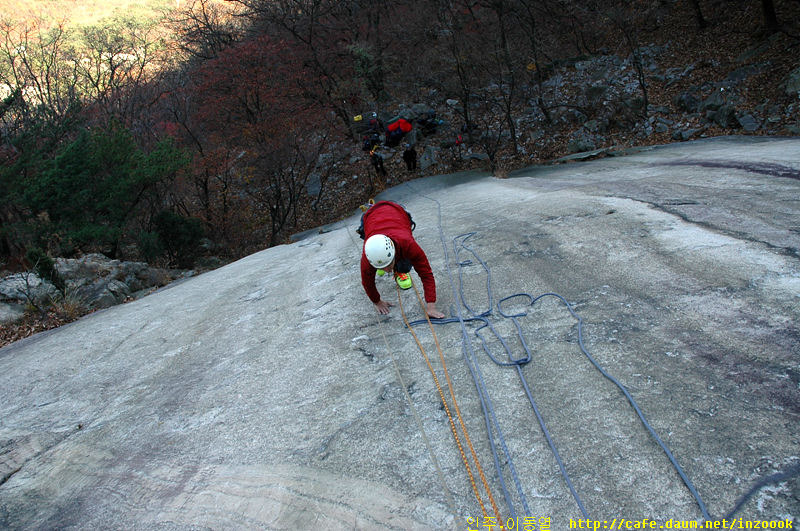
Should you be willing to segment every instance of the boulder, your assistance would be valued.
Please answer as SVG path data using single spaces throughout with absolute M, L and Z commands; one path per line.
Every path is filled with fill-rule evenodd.
M 699 106 L 699 110 L 704 111 L 715 111 L 721 108 L 726 102 L 725 96 L 723 90 L 718 90 L 711 93 L 708 98 L 703 101 Z
M 12 323 L 20 319 L 24 315 L 25 307 L 21 304 L 0 302 L 0 325 Z
M 687 129 L 683 129 L 677 130 L 672 133 L 671 138 L 678 141 L 684 141 L 688 140 L 704 131 L 704 128 L 691 128 Z
M 754 75 L 761 73 L 769 67 L 769 63 L 758 63 L 741 67 L 729 73 L 726 79 L 726 81 L 732 84 L 737 84 Z
M 567 148 L 570 153 L 576 153 L 592 151 L 596 149 L 596 145 L 594 141 L 591 137 L 584 135 L 578 134 L 569 141 Z
M 181 276 L 183 271 L 155 268 L 144 262 L 122 261 L 108 258 L 100 254 L 89 254 L 77 259 L 66 259 L 60 258 L 56 260 L 56 268 L 69 287 L 76 289 L 91 285 L 95 286 L 88 291 L 94 292 L 102 284 L 110 285 L 115 280 L 128 286 L 128 292 L 132 292 L 163 285 Z
M 656 133 L 664 133 L 668 132 L 675 122 L 666 118 L 659 117 L 654 120 L 653 124 L 653 128 Z
M 312 197 L 314 197 L 318 195 L 321 189 L 321 176 L 319 172 L 311 172 L 305 186 L 306 194 Z
M 436 113 L 434 108 L 426 104 L 420 103 L 416 103 L 411 106 L 411 110 L 412 118 L 416 120 L 417 119 L 431 115 Z
M 420 169 L 424 171 L 431 166 L 438 163 L 438 156 L 440 149 L 433 146 L 427 146 L 420 157 L 419 162 Z
M 113 279 L 106 282 L 97 282 L 86 285 L 76 291 L 77 296 L 82 300 L 85 301 L 87 306 L 93 309 L 98 309 L 107 308 L 124 302 L 131 293 L 129 286 L 120 280 Z
M 760 126 L 759 121 L 751 114 L 747 113 L 737 117 L 737 121 L 745 131 L 749 132 L 753 132 L 757 130 Z
M 665 79 L 667 87 L 680 81 L 684 77 L 690 73 L 695 69 L 695 65 L 691 64 L 683 68 L 670 68 L 665 71 Z
M 25 272 L 11 275 L 0 280 L 0 300 L 24 304 L 31 302 L 38 305 L 49 303 L 50 299 L 57 296 L 58 290 L 50 283 L 42 279 L 36 274 L 32 272 Z
M 785 92 L 787 96 L 794 97 L 800 97 L 800 68 L 797 68 L 789 74 L 784 84 L 785 88 Z
M 590 120 L 583 124 L 583 127 L 587 130 L 593 133 L 597 133 L 603 131 L 607 128 L 607 123 L 603 121 L 594 120 Z
M 710 121 L 724 128 L 735 128 L 740 126 L 739 122 L 737 120 L 735 109 L 732 105 L 724 104 L 715 111 L 709 111 L 708 117 Z
M 153 267 L 143 262 L 129 262 L 110 259 L 100 254 L 89 254 L 77 259 L 69 259 L 59 258 L 55 260 L 55 267 L 65 282 L 68 295 L 72 295 L 88 309 L 97 309 L 106 308 L 123 302 L 127 299 L 140 297 L 179 278 L 191 275 L 192 272 L 181 270 L 169 270 Z M 0 280 L 0 299 L 5 304 L 0 313 L 0 321 L 19 318 L 22 308 L 31 301 L 36 304 L 46 306 L 60 297 L 59 291 L 50 283 L 41 279 L 33 271 L 11 275 Z
M 690 92 L 684 92 L 677 95 L 673 98 L 673 103 L 678 110 L 689 112 L 695 112 L 698 108 L 700 103 L 698 99 Z
M 595 84 L 590 86 L 585 89 L 585 95 L 587 99 L 590 103 L 595 104 L 599 103 L 606 95 L 609 91 L 609 86 L 602 84 Z

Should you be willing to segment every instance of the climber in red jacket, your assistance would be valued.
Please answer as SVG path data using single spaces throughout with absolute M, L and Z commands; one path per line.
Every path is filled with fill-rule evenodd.
M 390 201 L 380 201 L 371 206 L 362 217 L 362 225 L 360 232 L 365 240 L 361 258 L 361 270 L 362 284 L 366 293 L 380 314 L 388 314 L 392 303 L 382 300 L 375 284 L 375 277 L 380 271 L 393 273 L 399 286 L 405 289 L 411 286 L 409 273 L 412 266 L 422 281 L 427 314 L 432 318 L 443 318 L 444 314 L 436 309 L 436 290 L 434 276 L 425 253 L 412 236 L 412 223 L 409 213 L 400 205 Z

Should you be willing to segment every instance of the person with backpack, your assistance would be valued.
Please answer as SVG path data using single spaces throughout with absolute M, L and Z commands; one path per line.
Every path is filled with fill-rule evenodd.
M 362 215 L 361 226 L 358 232 L 365 241 L 360 262 L 362 285 L 368 297 L 373 302 L 379 314 L 388 314 L 393 304 L 382 300 L 375 283 L 375 277 L 379 272 L 392 273 L 400 288 L 407 289 L 412 286 L 409 274 L 412 266 L 422 281 L 427 314 L 432 318 L 444 318 L 444 314 L 436 308 L 436 289 L 434 276 L 426 255 L 412 235 L 414 225 L 410 215 L 403 206 L 391 201 L 379 201 L 373 205 Z
M 387 172 L 385 168 L 382 155 L 378 153 L 379 145 L 374 145 L 370 152 L 370 159 L 376 172 L 376 174 L 385 177 L 387 176 Z

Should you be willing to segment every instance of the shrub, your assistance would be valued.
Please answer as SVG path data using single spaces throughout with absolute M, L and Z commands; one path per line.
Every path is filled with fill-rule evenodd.
M 200 242 L 204 235 L 202 222 L 195 218 L 188 218 L 167 210 L 161 212 L 154 218 L 154 222 L 159 241 L 167 251 L 171 261 L 181 267 L 189 267 L 197 256 Z
M 29 249 L 26 254 L 26 258 L 40 278 L 48 281 L 56 287 L 62 294 L 66 293 L 66 284 L 56 268 L 53 259 L 42 250 L 35 247 Z
M 164 254 L 165 250 L 157 232 L 142 231 L 139 235 L 137 242 L 138 249 L 145 261 L 152 263 Z

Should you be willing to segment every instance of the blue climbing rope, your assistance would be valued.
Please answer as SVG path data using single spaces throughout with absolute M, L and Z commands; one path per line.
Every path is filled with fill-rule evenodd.
M 463 343 L 462 352 L 479 394 L 494 461 L 505 498 L 514 518 L 516 513 L 506 488 L 493 439 L 495 429 L 506 457 L 513 480 L 516 486 L 526 514 L 530 514 L 526 499 L 495 413 L 464 323 L 471 321 L 480 321 L 484 324 L 474 332 L 479 338 L 486 353 L 494 363 L 503 366 L 514 366 L 545 438 L 556 460 L 563 478 L 584 517 L 589 514 L 571 481 L 559 453 L 530 390 L 530 386 L 523 373 L 522 366 L 531 360 L 532 355 L 524 339 L 521 328 L 516 318 L 523 315 L 510 316 L 502 311 L 502 302 L 521 296 L 529 297 L 532 305 L 541 298 L 547 296 L 556 296 L 566 304 L 570 312 L 578 321 L 579 346 L 584 353 L 598 370 L 621 389 L 648 430 L 664 451 L 695 498 L 704 516 L 710 518 L 702 501 L 692 483 L 683 471 L 670 451 L 650 425 L 629 392 L 594 360 L 585 348 L 582 338 L 582 320 L 562 296 L 550 293 L 534 298 L 528 294 L 515 294 L 498 301 L 498 312 L 505 318 L 511 318 L 526 353 L 526 357 L 514 358 L 507 344 L 496 331 L 487 317 L 491 315 L 493 298 L 490 267 L 465 243 L 477 233 L 472 232 L 459 235 L 453 239 L 454 252 L 459 271 L 459 287 L 457 291 L 453 278 L 442 223 L 441 202 L 422 193 L 421 195 L 437 204 L 438 226 L 444 252 L 445 265 L 453 292 L 453 298 L 461 303 L 473 315 L 463 318 L 460 305 L 456 305 L 457 318 L 430 320 L 436 324 L 460 322 Z M 460 260 L 460 255 L 463 250 L 467 251 L 480 263 L 487 275 L 488 309 L 479 313 L 471 308 L 465 299 L 463 285 L 463 268 L 474 263 L 469 260 Z M 500 341 L 509 357 L 509 362 L 503 362 L 494 357 L 480 331 L 487 326 Z M 424 321 L 414 321 L 408 326 L 414 326 Z
M 567 473 L 566 469 L 530 390 L 530 386 L 523 373 L 523 367 L 532 360 L 532 354 L 525 340 L 518 318 L 527 316 L 527 312 L 510 314 L 504 311 L 503 303 L 519 297 L 527 297 L 531 307 L 545 297 L 555 297 L 564 304 L 573 318 L 577 320 L 578 344 L 581 351 L 600 373 L 620 389 L 644 426 L 663 451 L 693 497 L 706 520 L 712 520 L 700 495 L 668 447 L 658 435 L 627 388 L 601 366 L 587 350 L 583 341 L 583 322 L 570 303 L 562 295 L 555 293 L 545 293 L 534 297 L 527 293 L 518 293 L 500 299 L 497 303 L 497 311 L 500 316 L 511 320 L 515 327 L 518 339 L 525 353 L 523 357 L 515 358 L 503 337 L 495 329 L 488 317 L 492 315 L 493 299 L 491 270 L 472 248 L 465 244 L 476 232 L 461 234 L 453 239 L 455 262 L 458 266 L 458 290 L 454 284 L 442 223 L 442 207 L 439 201 L 424 194 L 418 194 L 437 204 L 439 236 L 444 250 L 445 265 L 453 294 L 453 300 L 460 300 L 462 304 L 455 304 L 455 318 L 431 319 L 431 323 L 441 325 L 459 322 L 462 333 L 462 352 L 479 395 L 494 462 L 505 499 L 514 519 L 516 514 L 510 495 L 506 487 L 494 439 L 496 435 L 507 461 L 508 467 L 526 515 L 531 513 L 498 420 L 466 328 L 467 322 L 478 322 L 483 323 L 473 331 L 480 341 L 484 351 L 494 364 L 501 366 L 513 366 L 516 370 L 541 429 L 561 471 L 562 476 L 584 517 L 589 516 Z M 479 312 L 470 307 L 464 296 L 463 269 L 473 264 L 473 260 L 461 260 L 460 256 L 466 249 L 483 268 L 486 274 L 488 305 L 486 310 Z M 791 479 L 800 475 L 800 464 L 794 464 L 779 472 L 756 481 L 723 518 L 728 519 L 735 515 L 754 494 L 763 487 Z M 502 361 L 493 355 L 486 340 L 480 332 L 485 328 L 489 329 L 502 346 L 509 361 Z M 411 322 L 409 326 L 427 323 L 425 319 Z M 462 315 L 461 306 L 471 313 L 466 317 Z
M 469 370 L 479 396 L 493 458 L 498 477 L 504 497 L 511 513 L 511 517 L 517 519 L 517 514 L 505 482 L 494 439 L 495 433 L 504 455 L 526 516 L 531 514 L 529 506 L 501 428 L 496 416 L 493 405 L 479 368 L 465 324 L 469 319 L 464 318 L 458 305 L 456 306 L 457 319 L 443 319 L 431 320 L 432 323 L 439 324 L 445 322 L 460 322 L 462 334 L 462 354 Z M 450 284 L 453 290 L 454 300 L 458 300 L 458 296 L 453 279 L 452 271 L 449 264 L 449 257 L 442 224 L 441 204 L 437 199 L 422 195 L 437 204 L 438 222 L 439 233 L 443 248 L 446 268 Z M 408 326 L 413 326 L 419 322 L 415 321 Z

